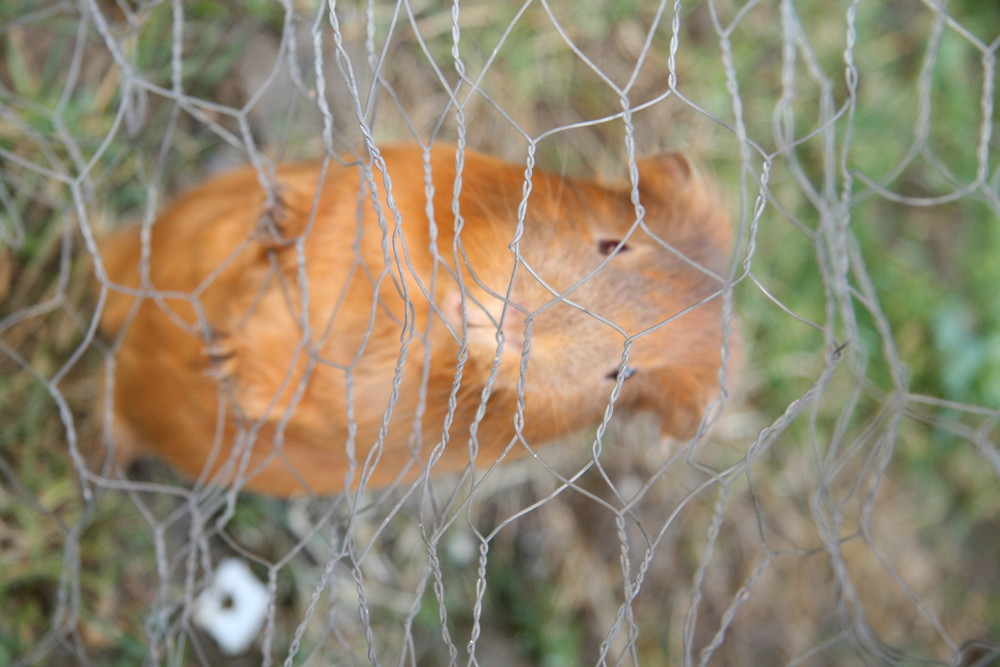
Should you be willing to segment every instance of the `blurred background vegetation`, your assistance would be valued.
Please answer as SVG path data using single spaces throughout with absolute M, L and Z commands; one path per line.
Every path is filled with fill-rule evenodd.
M 103 448 L 99 389 L 108 349 L 92 332 L 95 292 L 86 236 L 154 216 L 171 196 L 215 171 L 255 159 L 304 159 L 357 148 L 363 135 L 343 74 L 348 62 L 361 90 L 364 121 L 379 141 L 465 138 L 471 147 L 522 162 L 534 141 L 542 167 L 616 180 L 625 176 L 625 136 L 633 131 L 640 154 L 683 149 L 718 180 L 741 232 L 735 295 L 748 361 L 715 437 L 694 454 L 698 464 L 728 473 L 708 485 L 702 467 L 671 465 L 635 502 L 636 523 L 664 529 L 633 605 L 636 638 L 611 631 L 624 596 L 619 526 L 584 494 L 565 493 L 513 521 L 492 539 L 477 655 L 481 665 L 573 665 L 594 663 L 606 648 L 610 662 L 810 665 L 952 663 L 987 660 L 1000 636 L 1000 453 L 1000 218 L 995 59 L 1000 36 L 1000 5 L 989 2 L 682 2 L 618 0 L 458 4 L 458 52 L 466 82 L 455 72 L 454 8 L 429 1 L 336 3 L 337 41 L 328 13 L 304 0 L 87 1 L 15 0 L 0 6 L 0 609 L 0 664 L 254 664 L 289 653 L 300 621 L 305 629 L 292 664 L 365 663 L 368 656 L 352 573 L 339 566 L 324 589 L 322 575 L 338 540 L 306 534 L 309 523 L 344 510 L 336 501 L 288 504 L 248 495 L 192 541 L 181 479 L 154 463 L 139 474 L 161 485 L 137 492 L 94 462 L 90 478 L 80 472 Z M 462 663 L 473 626 L 478 544 L 459 521 L 441 539 L 442 590 L 420 585 L 426 553 L 413 507 L 378 525 L 394 497 L 379 497 L 353 539 L 373 546 L 363 566 L 380 659 L 434 665 L 448 662 L 448 633 Z M 259 574 L 277 573 L 273 641 L 226 663 L 188 622 L 182 605 L 201 562 L 235 551 L 253 560 Z M 527 463 L 513 466 L 473 504 L 474 523 L 485 533 L 556 488 L 551 477 Z M 616 486 L 642 487 L 670 456 L 640 425 L 619 427 L 607 468 Z M 630 525 L 625 550 L 636 568 L 644 549 Z M 580 464 L 580 447 L 552 454 L 569 471 Z M 610 495 L 599 479 L 581 482 L 599 498 Z M 309 604 L 317 584 L 324 590 L 314 617 Z M 320 99 L 328 103 L 331 129 L 326 133 Z M 622 99 L 635 109 L 627 129 Z

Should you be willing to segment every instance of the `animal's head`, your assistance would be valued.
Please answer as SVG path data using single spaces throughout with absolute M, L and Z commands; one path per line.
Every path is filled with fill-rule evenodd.
M 441 301 L 442 314 L 456 332 L 464 332 L 471 366 L 488 369 L 497 358 L 499 332 L 503 341 L 494 391 L 517 392 L 523 366 L 527 408 L 562 400 L 586 420 L 602 414 L 620 377 L 622 386 L 615 409 L 654 411 L 660 419 L 664 433 L 682 438 L 694 435 L 707 402 L 718 393 L 724 341 L 722 298 L 731 251 L 731 228 L 717 194 L 681 155 L 669 154 L 637 161 L 638 186 L 607 186 L 535 172 L 525 201 L 523 169 L 473 155 L 466 159 L 460 209 L 463 224 L 457 241 L 445 232 L 441 251 L 462 268 L 462 289 L 451 279 Z M 452 221 L 451 188 L 436 203 L 438 220 Z

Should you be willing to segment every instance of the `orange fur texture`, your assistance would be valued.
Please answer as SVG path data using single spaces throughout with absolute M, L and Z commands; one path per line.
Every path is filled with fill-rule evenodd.
M 539 445 L 601 422 L 620 371 L 625 371 L 614 411 L 653 410 L 665 434 L 683 438 L 694 435 L 706 406 L 717 393 L 723 338 L 721 292 L 731 252 L 731 227 L 713 189 L 677 154 L 639 160 L 639 198 L 646 215 L 638 226 L 631 187 L 605 185 L 533 171 L 520 236 L 518 222 L 526 169 L 466 150 L 457 188 L 456 148 L 384 147 L 372 169 L 337 163 L 278 166 L 271 198 L 252 168 L 216 176 L 177 200 L 150 228 L 147 271 L 139 228 L 121 230 L 102 243 L 102 259 L 113 285 L 102 313 L 102 330 L 114 340 L 113 406 L 115 442 L 125 452 L 154 453 L 202 483 L 231 484 L 278 496 L 334 493 L 346 488 L 382 486 L 430 472 L 452 472 L 524 454 Z M 630 336 L 632 344 L 626 366 L 622 357 Z

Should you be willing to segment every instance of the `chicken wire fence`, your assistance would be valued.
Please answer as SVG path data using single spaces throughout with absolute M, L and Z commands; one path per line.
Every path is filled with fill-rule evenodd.
M 360 2 L 25 0 L 0 8 L 3 59 L 0 63 L 0 396 L 0 597 L 0 664 L 262 664 L 699 665 L 991 664 L 1000 654 L 999 426 L 1000 418 L 1000 229 L 994 105 L 1000 10 L 994 3 L 894 0 L 884 2 L 698 1 Z M 275 163 L 296 159 L 371 154 L 398 140 L 476 149 L 530 169 L 630 184 L 638 156 L 679 149 L 716 180 L 736 237 L 718 311 L 728 332 L 721 354 L 742 359 L 719 374 L 720 395 L 693 439 L 663 440 L 652 418 L 609 410 L 601 424 L 500 467 L 288 501 L 194 481 L 155 461 L 115 464 L 112 408 L 100 389 L 117 370 L 117 347 L 96 325 L 114 283 L 97 269 L 98 240 L 128 223 L 150 226 L 174 196 L 217 172 L 250 163 L 265 181 Z

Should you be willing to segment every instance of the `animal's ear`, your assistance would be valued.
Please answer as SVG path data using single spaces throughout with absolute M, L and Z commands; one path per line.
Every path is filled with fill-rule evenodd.
M 696 178 L 696 170 L 688 157 L 681 153 L 674 152 L 661 154 L 644 158 L 637 160 L 640 194 L 653 197 L 662 197 L 677 188 L 689 183 Z

